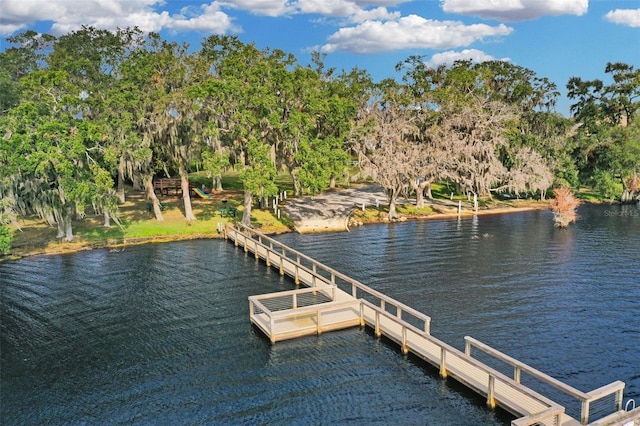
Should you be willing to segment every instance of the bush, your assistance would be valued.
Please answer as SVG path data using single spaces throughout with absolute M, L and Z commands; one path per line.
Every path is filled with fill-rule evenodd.
M 608 199 L 613 199 L 621 195 L 623 191 L 623 186 L 621 181 L 613 176 L 612 174 L 606 171 L 597 171 L 594 176 L 594 185 L 596 189 L 602 196 Z
M 555 196 L 554 198 L 550 200 L 550 205 L 554 218 L 555 226 L 560 227 L 566 227 L 571 223 L 576 221 L 578 217 L 576 210 L 580 203 L 580 201 L 575 198 L 571 190 L 565 186 L 554 190 Z
M 5 255 L 10 253 L 12 240 L 13 239 L 13 235 L 10 229 L 4 225 L 0 225 L 0 253 Z

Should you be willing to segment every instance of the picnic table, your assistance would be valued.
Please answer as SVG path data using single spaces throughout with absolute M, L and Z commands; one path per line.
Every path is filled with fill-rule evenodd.
M 222 207 L 218 209 L 218 213 L 219 213 L 221 217 L 236 217 L 237 209 L 233 207 Z

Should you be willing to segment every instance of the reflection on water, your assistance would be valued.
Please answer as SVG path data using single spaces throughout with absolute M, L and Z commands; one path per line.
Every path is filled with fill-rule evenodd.
M 509 424 L 511 416 L 486 409 L 483 399 L 451 381 L 441 381 L 434 369 L 411 356 L 403 357 L 396 346 L 357 328 L 273 344 L 249 325 L 247 296 L 293 288 L 292 282 L 224 241 L 193 241 L 128 248 L 118 254 L 102 250 L 62 256 L 40 257 L 0 264 L 0 383 L 0 423 L 13 424 L 381 424 L 488 425 Z M 433 317 L 433 335 L 461 349 L 464 335 L 470 335 L 586 392 L 616 380 L 627 382 L 626 396 L 640 399 L 640 219 L 633 207 L 582 207 L 580 222 L 566 230 L 554 229 L 548 212 L 532 212 L 457 220 L 414 222 L 386 226 L 368 226 L 345 233 L 312 235 L 286 234 L 277 238 L 293 247 Z

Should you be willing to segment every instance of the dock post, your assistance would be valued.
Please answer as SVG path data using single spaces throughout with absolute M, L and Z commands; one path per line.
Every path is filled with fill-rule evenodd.
M 403 355 L 405 355 L 409 352 L 407 344 L 407 328 L 403 326 L 402 329 L 402 338 L 401 351 Z
M 583 400 L 581 406 L 582 404 L 581 411 L 581 424 L 586 425 L 588 424 L 589 412 L 590 401 L 588 400 Z
M 322 334 L 321 321 L 321 312 L 319 309 L 317 312 L 317 335 L 318 335 Z
M 496 405 L 495 398 L 495 378 L 496 377 L 491 374 L 489 376 L 487 395 L 487 404 L 491 409 L 495 409 Z
M 624 387 L 623 387 L 616 392 L 615 400 L 616 404 L 616 410 L 618 411 L 622 410 L 623 398 Z
M 286 251 L 284 247 L 282 249 L 282 253 L 280 256 L 280 267 L 279 271 L 281 276 L 284 276 L 285 273 L 284 268 L 284 260 L 286 257 Z
M 445 379 L 447 378 L 446 359 L 446 349 L 442 346 L 441 350 L 440 371 L 439 372 L 441 377 Z
M 270 340 L 272 344 L 276 342 L 275 337 L 275 322 L 273 317 L 270 317 Z

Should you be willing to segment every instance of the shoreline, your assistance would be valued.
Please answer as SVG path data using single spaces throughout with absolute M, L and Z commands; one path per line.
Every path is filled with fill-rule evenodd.
M 534 202 L 536 203 L 521 207 L 513 206 L 499 206 L 480 209 L 475 213 L 470 210 L 463 210 L 459 216 L 457 211 L 447 212 L 435 212 L 422 215 L 404 215 L 395 221 L 390 221 L 384 217 L 368 218 L 364 220 L 358 220 L 357 224 L 350 223 L 358 209 L 356 207 L 347 217 L 321 218 L 308 218 L 299 220 L 294 230 L 284 226 L 266 234 L 275 235 L 293 232 L 297 232 L 302 234 L 332 232 L 347 232 L 355 228 L 372 224 L 385 224 L 406 222 L 412 220 L 446 220 L 459 218 L 469 218 L 475 215 L 479 216 L 514 213 L 537 210 L 545 210 L 549 208 L 548 203 Z M 27 257 L 71 254 L 85 251 L 105 249 L 112 251 L 123 251 L 128 247 L 134 247 L 140 245 L 204 239 L 223 239 L 224 235 L 215 230 L 211 233 L 183 234 L 157 236 L 127 239 L 121 242 L 100 244 L 83 241 L 76 241 L 69 243 L 63 242 L 51 243 L 46 247 L 35 249 L 18 249 L 4 258 L 0 258 L 0 262 L 5 261 L 19 260 Z

